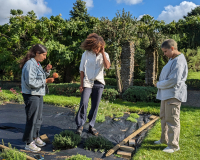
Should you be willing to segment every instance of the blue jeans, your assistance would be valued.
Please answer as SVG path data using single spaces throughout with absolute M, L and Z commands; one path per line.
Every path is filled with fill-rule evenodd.
M 77 128 L 84 125 L 86 121 L 87 117 L 87 113 L 88 103 L 90 95 L 91 95 L 91 109 L 88 116 L 90 126 L 94 127 L 95 122 L 99 105 L 101 98 L 103 92 L 104 86 L 103 84 L 97 81 L 94 81 L 94 83 L 93 88 L 84 88 L 84 89 L 81 96 L 80 106 L 77 114 L 75 119 L 77 126 Z

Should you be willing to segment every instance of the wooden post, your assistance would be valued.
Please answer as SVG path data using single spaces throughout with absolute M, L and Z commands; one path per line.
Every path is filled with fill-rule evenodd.
M 160 118 L 158 117 L 156 117 L 156 118 L 152 120 L 143 126 L 133 133 L 126 138 L 121 142 L 115 146 L 115 147 L 111 149 L 106 153 L 106 157 L 111 155 L 112 154 L 123 145 L 129 141 L 131 139 L 141 132 L 152 124 Z
M 130 152 L 118 151 L 117 153 L 118 155 L 122 155 L 123 158 L 127 158 L 130 159 L 132 155 L 132 153 Z
M 123 146 L 120 147 L 120 149 L 127 152 L 131 152 L 132 153 L 135 149 L 135 148 L 123 145 Z
M 131 139 L 130 138 L 129 143 L 130 148 L 132 146 L 136 146 L 136 143 L 134 139 Z
M 3 145 L 0 145 L 1 150 L 2 149 L 5 149 L 10 150 L 12 148 L 9 148 Z M 36 160 L 36 159 L 27 155 L 26 156 L 27 160 Z M 20 151 L 16 151 L 14 152 L 18 152 Z

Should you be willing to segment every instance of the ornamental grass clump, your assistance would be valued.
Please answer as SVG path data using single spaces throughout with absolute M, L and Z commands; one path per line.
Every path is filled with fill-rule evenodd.
M 67 149 L 76 148 L 79 143 L 81 142 L 81 138 L 80 135 L 74 133 L 74 132 L 68 130 L 64 130 L 66 131 L 62 131 L 60 134 L 56 134 L 54 137 L 54 139 L 52 143 L 56 150 L 57 149 Z
M 109 141 L 103 137 L 99 136 L 97 137 L 91 137 L 87 138 L 84 144 L 86 150 L 91 150 L 95 151 L 100 150 L 98 151 L 104 152 L 109 150 L 115 146 Z
M 65 159 L 68 160 L 92 160 L 92 158 L 89 158 L 84 155 L 76 154 L 78 155 L 74 155 L 69 158 Z

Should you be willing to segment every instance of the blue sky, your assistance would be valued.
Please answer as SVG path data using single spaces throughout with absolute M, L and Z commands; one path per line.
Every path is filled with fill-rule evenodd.
M 148 14 L 152 16 L 158 20 L 163 20 L 168 23 L 174 20 L 177 21 L 189 12 L 200 4 L 200 0 L 182 1 L 184 0 L 126 0 L 84 0 L 88 9 L 88 13 L 92 16 L 100 18 L 103 17 L 107 17 L 111 20 L 119 9 L 120 12 L 124 8 L 127 13 L 129 10 L 133 17 L 139 18 L 143 16 L 144 14 Z M 10 15 L 10 9 L 20 9 L 24 11 L 24 14 L 31 10 L 34 10 L 38 17 L 45 16 L 49 18 L 52 15 L 56 16 L 57 15 L 62 14 L 62 18 L 67 19 L 71 18 L 70 17 L 69 13 L 72 9 L 73 5 L 77 0 L 0 0 L 0 25 L 7 23 Z

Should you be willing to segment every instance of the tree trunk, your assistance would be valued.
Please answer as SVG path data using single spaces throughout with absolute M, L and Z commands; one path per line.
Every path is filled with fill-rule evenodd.
M 133 86 L 134 72 L 134 51 L 135 53 L 134 47 L 134 43 L 132 42 L 128 42 L 124 43 L 124 44 L 122 48 L 121 59 L 121 75 L 122 85 L 123 87 L 122 92 L 124 92 L 131 86 Z
M 115 62 L 115 70 L 116 74 L 117 86 L 118 90 L 120 94 L 120 97 L 122 92 L 121 80 L 119 68 L 118 64 L 118 60 L 116 61 Z
M 157 65 L 156 64 L 157 62 L 156 61 L 157 57 L 154 49 L 152 46 L 149 46 L 146 50 L 146 64 L 145 79 L 145 83 L 148 85 L 153 86 L 155 84 L 156 78 L 156 73 L 155 73 Z

